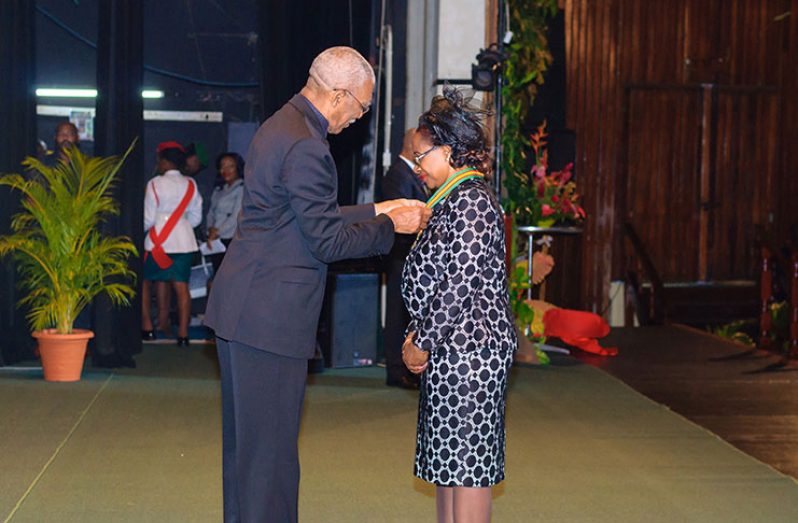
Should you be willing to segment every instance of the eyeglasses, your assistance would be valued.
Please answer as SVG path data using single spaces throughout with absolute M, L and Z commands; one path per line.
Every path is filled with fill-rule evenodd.
M 343 91 L 349 95 L 358 103 L 360 107 L 362 112 L 361 114 L 364 115 L 369 111 L 370 107 L 361 102 L 352 92 L 347 89 L 343 88 L 336 88 L 335 90 Z
M 420 167 L 421 162 L 425 156 L 426 156 L 431 153 L 431 152 L 437 148 L 437 145 L 433 145 L 433 146 L 424 152 L 419 154 L 414 155 L 414 159 L 416 164 Z
M 315 71 L 311 70 L 310 73 L 310 77 L 312 78 L 323 87 L 332 91 L 342 91 L 349 95 L 357 102 L 360 107 L 362 112 L 361 116 L 366 114 L 370 110 L 370 106 L 363 103 L 349 90 L 345 88 L 336 88 L 330 87 L 328 83 L 321 78 Z

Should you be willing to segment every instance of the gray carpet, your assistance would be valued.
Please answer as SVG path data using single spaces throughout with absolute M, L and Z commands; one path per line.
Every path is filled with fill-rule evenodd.
M 43 383 L 40 372 L 0 369 L 0 456 L 0 520 L 15 522 L 221 522 L 220 399 L 215 358 L 212 347 L 183 349 L 164 345 L 148 347 L 137 359 L 139 368 L 108 373 L 87 371 L 79 384 Z M 494 522 L 662 522 L 683 521 L 720 522 L 798 522 L 798 486 L 792 479 L 747 456 L 706 431 L 648 399 L 595 368 L 562 357 L 549 368 L 514 368 L 508 406 L 508 479 L 494 490 Z M 383 386 L 384 369 L 330 370 L 310 378 L 300 443 L 302 468 L 300 520 L 306 522 L 389 522 L 434 521 L 433 488 L 412 477 L 416 394 Z

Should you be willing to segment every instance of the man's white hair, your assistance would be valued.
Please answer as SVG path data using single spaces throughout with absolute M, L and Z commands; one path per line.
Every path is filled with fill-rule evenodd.
M 309 76 L 326 89 L 350 89 L 360 87 L 368 82 L 375 83 L 375 75 L 372 67 L 369 63 L 359 52 L 352 48 L 344 46 L 337 46 L 326 49 L 317 56 L 312 63 L 309 72 Z

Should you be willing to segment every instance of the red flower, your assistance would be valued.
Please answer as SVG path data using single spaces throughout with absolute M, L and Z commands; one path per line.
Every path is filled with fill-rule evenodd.
M 541 212 L 543 217 L 547 217 L 555 213 L 555 211 L 552 207 L 545 203 L 542 207 Z

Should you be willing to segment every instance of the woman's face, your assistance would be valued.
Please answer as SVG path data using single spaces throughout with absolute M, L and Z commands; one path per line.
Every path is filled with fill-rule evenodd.
M 170 161 L 163 157 L 159 155 L 157 158 L 157 164 L 156 169 L 159 174 L 163 174 L 168 171 L 177 169 L 175 165 Z
M 236 161 L 232 157 L 226 156 L 220 160 L 220 174 L 223 179 L 225 183 L 230 184 L 234 182 L 239 176 L 237 169 Z
M 447 155 L 450 149 L 448 146 L 434 146 L 426 133 L 417 131 L 413 134 L 412 142 L 415 165 L 414 169 L 417 173 L 425 175 L 425 183 L 431 189 L 436 189 L 443 184 L 453 171 L 451 166 L 447 160 Z

